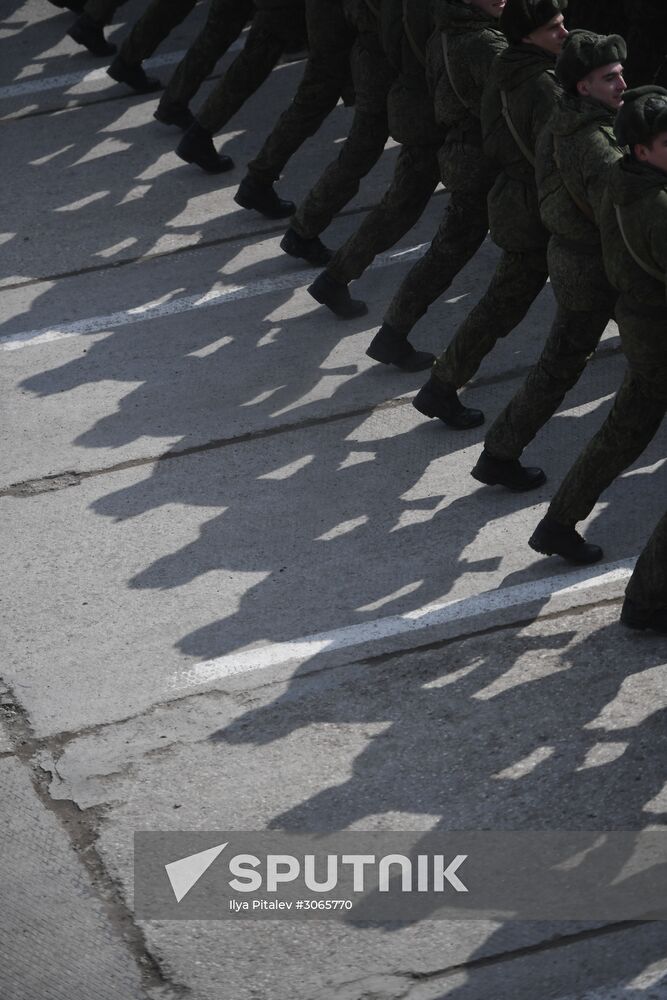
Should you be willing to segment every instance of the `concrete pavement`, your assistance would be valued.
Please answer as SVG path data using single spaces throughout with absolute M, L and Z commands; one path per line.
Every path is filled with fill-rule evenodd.
M 369 303 L 370 315 L 346 325 L 315 305 L 305 289 L 313 273 L 279 252 L 283 226 L 237 208 L 232 197 L 244 167 L 298 82 L 301 63 L 282 65 L 219 139 L 238 162 L 235 172 L 211 178 L 174 157 L 178 132 L 153 122 L 154 96 L 136 97 L 96 72 L 103 66 L 63 36 L 72 16 L 41 0 L 11 3 L 0 24 L 0 151 L 4 191 L 0 246 L 0 347 L 4 428 L 0 488 L 5 576 L 0 745 L 5 893 L 0 994 L 12 999 L 112 997 L 217 1000 L 509 999 L 660 1000 L 667 997 L 667 939 L 663 924 L 599 925 L 464 921 L 369 927 L 337 923 L 138 922 L 133 916 L 132 834 L 137 829 L 632 830 L 665 825 L 664 640 L 625 632 L 617 622 L 623 588 L 634 559 L 665 506 L 664 428 L 640 462 L 605 494 L 585 530 L 605 547 L 605 562 L 584 573 L 532 553 L 525 540 L 577 451 L 603 418 L 623 373 L 617 333 L 612 323 L 597 358 L 529 453 L 549 474 L 545 488 L 522 497 L 480 487 L 468 476 L 484 436 L 478 431 L 456 434 L 418 415 L 409 402 L 425 377 L 383 370 L 363 354 L 392 292 L 437 225 L 447 194 L 438 192 L 421 223 L 354 288 Z M 492 417 L 510 396 L 537 355 L 554 307 L 548 287 L 525 322 L 487 361 L 465 396 Z M 488 281 L 497 253 L 488 241 L 412 337 L 420 347 L 439 351 Z M 301 198 L 343 140 L 351 112 L 341 106 L 289 166 L 279 190 Z M 394 153 L 391 147 L 324 239 L 334 247 L 353 230 L 390 177 Z M 201 5 L 155 55 L 164 78 L 203 17 Z M 116 40 L 143 7 L 132 0 L 118 12 Z

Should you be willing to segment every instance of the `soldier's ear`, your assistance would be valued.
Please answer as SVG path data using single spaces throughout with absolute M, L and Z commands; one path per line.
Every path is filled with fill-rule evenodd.
M 641 143 L 638 143 L 633 146 L 633 154 L 636 160 L 643 162 L 647 162 L 650 152 L 649 148 L 645 144 Z

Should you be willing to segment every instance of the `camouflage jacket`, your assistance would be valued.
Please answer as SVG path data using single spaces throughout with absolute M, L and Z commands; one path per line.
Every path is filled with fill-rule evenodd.
M 550 117 L 561 90 L 554 73 L 555 57 L 546 51 L 530 44 L 520 43 L 508 46 L 494 61 L 482 97 L 482 129 L 485 155 L 497 166 L 499 174 L 489 196 L 490 231 L 495 243 L 507 251 L 524 252 L 547 247 L 548 235 L 540 219 L 534 166 L 537 138 Z
M 610 282 L 622 294 L 645 306 L 666 306 L 667 244 L 667 174 L 648 165 L 637 162 L 628 155 L 611 167 L 601 213 L 601 228 L 605 265 Z M 655 277 L 647 273 L 634 257 L 656 272 Z M 621 222 L 631 251 L 628 247 L 621 231 Z M 664 336 L 667 344 L 667 329 Z
M 382 39 L 386 55 L 398 74 L 388 98 L 388 108 L 390 131 L 393 138 L 402 144 L 425 145 L 440 145 L 444 137 L 444 132 L 435 120 L 433 101 L 427 86 L 425 69 L 427 41 L 431 33 L 430 0 L 385 0 L 382 10 Z
M 481 139 L 481 127 L 480 123 L 482 92 L 495 57 L 507 47 L 507 40 L 498 27 L 498 21 L 477 8 L 460 0 L 433 0 L 433 16 L 435 29 L 428 43 L 426 55 L 426 72 L 428 85 L 434 100 L 436 119 L 447 128 L 459 124 L 476 131 Z
M 600 240 L 599 226 L 602 201 L 610 168 L 624 154 L 613 132 L 614 112 L 599 102 L 565 94 L 561 99 L 538 140 L 536 152 L 536 176 L 541 219 L 552 234 L 576 243 L 599 246 Z

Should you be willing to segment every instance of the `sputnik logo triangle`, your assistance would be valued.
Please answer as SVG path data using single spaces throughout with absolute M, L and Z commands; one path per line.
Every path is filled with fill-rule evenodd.
M 164 865 L 177 902 L 181 901 L 204 874 L 224 849 L 228 842 Z

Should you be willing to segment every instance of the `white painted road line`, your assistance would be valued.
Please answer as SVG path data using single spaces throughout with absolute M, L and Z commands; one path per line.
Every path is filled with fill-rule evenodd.
M 320 270 L 298 270 L 292 273 L 244 285 L 225 286 L 205 292 L 163 302 L 153 303 L 105 315 L 95 316 L 54 327 L 37 329 L 0 337 L 0 350 L 15 350 L 77 336 L 84 336 L 158 318 L 176 315 L 202 308 L 220 305 L 226 302 L 254 297 L 282 290 L 299 288 L 313 281 Z M 370 268 L 378 268 L 416 259 L 422 256 L 429 244 L 424 243 L 408 250 L 378 256 Z
M 173 690 L 188 690 L 218 682 L 237 674 L 248 673 L 286 664 L 296 660 L 305 661 L 318 655 L 408 634 L 414 636 L 430 628 L 464 622 L 495 612 L 559 598 L 570 599 L 572 607 L 588 602 L 586 595 L 590 589 L 626 581 L 631 574 L 635 559 L 627 559 L 619 562 L 584 569 L 523 584 L 498 589 L 458 600 L 430 604 L 402 615 L 385 617 L 286 642 L 271 643 L 265 646 L 204 661 L 172 677 L 169 686 Z M 546 604 L 541 610 L 542 614 L 549 612 Z
M 45 78 L 38 78 L 0 87 L 0 100 L 24 96 L 50 90 L 62 90 L 85 83 L 106 80 L 111 87 L 117 85 L 107 74 L 105 67 Z M 155 56 L 145 61 L 142 65 L 147 69 L 178 64 L 185 55 L 185 50 Z M 236 40 L 226 52 L 231 53 L 241 50 L 244 40 Z

